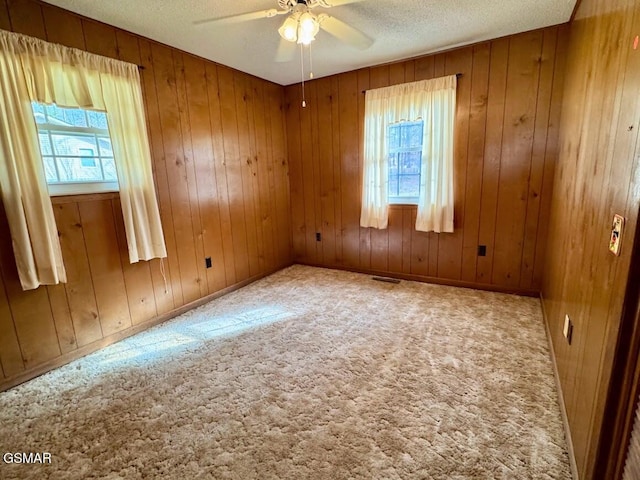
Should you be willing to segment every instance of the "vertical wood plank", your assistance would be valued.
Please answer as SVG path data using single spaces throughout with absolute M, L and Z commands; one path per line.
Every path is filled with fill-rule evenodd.
M 54 204 L 54 212 L 59 235 L 67 279 L 65 286 L 66 293 L 77 344 L 80 347 L 102 338 L 103 334 L 99 319 L 93 283 L 85 243 L 83 226 L 81 221 L 77 202 Z
M 430 244 L 430 240 L 434 234 L 423 232 L 419 232 L 415 230 L 415 225 L 417 214 L 417 209 L 412 213 L 411 256 L 412 254 L 411 265 L 411 273 L 418 275 L 429 276 L 430 272 L 429 268 L 430 262 L 429 256 L 431 251 Z M 416 81 L 434 78 L 435 74 L 435 56 L 428 56 L 414 60 L 414 73 Z
M 322 233 L 322 218 L 321 201 L 320 152 L 318 148 L 313 148 L 311 154 L 312 175 L 313 181 L 312 186 L 313 202 L 314 200 L 313 209 L 315 213 L 314 218 L 315 222 L 314 233 Z M 309 98 L 313 105 L 310 117 L 311 123 L 310 138 L 311 136 L 311 144 L 315 146 L 320 144 L 321 138 L 319 135 L 319 124 L 321 120 L 318 116 L 318 87 L 319 81 L 309 83 Z M 322 241 L 317 241 L 314 237 L 316 249 L 316 262 L 322 262 L 324 246 Z
M 85 41 L 82 21 L 79 17 L 57 7 L 46 4 L 42 4 L 42 10 L 44 22 L 46 26 L 46 31 L 47 41 L 79 49 L 85 49 Z
M 261 190 L 267 189 L 262 200 L 268 201 L 268 206 L 263 206 L 263 215 L 268 216 L 263 219 L 265 231 L 265 239 L 270 243 L 267 247 L 267 268 L 275 269 L 279 266 L 282 258 L 281 244 L 287 241 L 279 230 L 279 208 L 278 193 L 276 193 L 276 176 L 281 175 L 278 166 L 280 159 L 274 148 L 274 135 L 273 131 L 278 125 L 272 125 L 268 112 L 275 111 L 281 112 L 280 105 L 273 102 L 272 93 L 268 85 L 260 85 L 257 81 L 253 88 L 261 91 L 261 110 L 258 122 L 263 125 L 264 132 L 262 141 L 261 152 L 264 156 L 263 175 L 267 175 L 262 181 Z M 264 214 L 264 208 L 268 209 Z M 286 234 L 291 234 L 287 230 Z
M 247 86 L 247 76 L 239 72 L 233 72 L 233 81 L 235 86 L 239 155 L 239 164 L 243 195 L 243 201 L 248 251 L 249 276 L 256 275 L 259 271 L 258 232 L 256 221 L 254 195 L 255 197 L 253 177 L 252 139 L 250 135 L 249 123 L 250 97 Z
M 559 142 L 560 119 L 562 110 L 562 99 L 565 75 L 565 67 L 567 52 L 569 27 L 561 27 L 558 34 L 553 83 L 549 128 L 549 133 L 546 146 L 540 212 L 538 224 L 538 242 L 536 243 L 534 272 L 533 277 L 533 288 L 541 290 L 542 285 L 542 278 L 549 227 L 553 187 Z
M 389 270 L 389 233 L 390 227 L 383 229 L 370 228 L 371 244 L 371 269 L 382 272 Z M 385 87 L 388 86 L 390 81 L 389 76 L 389 65 L 370 68 L 370 89 Z M 391 222 L 391 207 L 389 210 L 389 219 Z
M 7 377 L 21 373 L 25 367 L 16 330 L 10 305 L 9 303 L 7 290 L 3 275 L 0 274 L 0 346 L 0 361 L 2 364 L 3 373 Z M 12 252 L 10 233 L 2 200 L 0 198 L 0 256 L 7 254 L 7 261 L 11 261 L 7 252 Z
M 484 43 L 473 47 L 473 62 L 471 78 L 471 96 L 469 114 L 469 128 L 467 168 L 467 179 L 466 183 L 463 249 L 461 279 L 472 283 L 476 280 L 477 266 L 477 250 L 480 225 L 480 216 L 483 182 L 483 174 L 485 143 L 485 132 L 486 128 L 489 80 L 490 44 Z
M 225 274 L 226 286 L 234 285 L 237 281 L 233 227 L 232 227 L 230 200 L 227 175 L 224 133 L 222 125 L 222 116 L 218 75 L 218 68 L 214 65 L 208 63 L 205 67 L 206 82 L 212 135 L 211 140 L 213 152 L 213 168 L 215 172 L 216 185 L 218 193 L 217 201 L 219 206 L 222 243 L 223 262 Z
M 539 240 L 538 233 L 542 190 L 543 186 L 544 168 L 549 130 L 549 122 L 555 66 L 555 56 L 557 40 L 557 29 L 548 29 L 544 31 L 540 64 L 540 70 L 533 137 L 530 175 L 529 180 L 525 220 L 520 281 L 519 286 L 523 288 L 533 288 L 533 275 L 535 264 L 535 254 L 536 246 Z
M 359 220 L 360 216 L 357 184 L 359 180 L 358 125 L 358 113 L 357 109 L 358 99 L 358 80 L 356 71 L 338 75 L 339 85 L 340 109 L 340 142 L 342 154 L 341 172 L 342 212 L 342 252 L 344 265 L 355 267 L 359 265 L 360 256 L 359 254 L 360 234 Z
M 387 230 L 388 235 L 387 260 L 387 269 L 391 272 L 398 273 L 402 273 L 402 265 L 403 243 L 402 239 L 403 233 L 403 205 L 395 205 L 389 207 L 389 222 Z
M 438 252 L 438 275 L 442 278 L 459 280 L 461 276 L 464 232 L 467 170 L 470 102 L 472 77 L 473 51 L 470 47 L 454 51 L 445 56 L 445 75 L 454 75 L 458 73 L 467 72 L 457 80 L 457 101 L 455 121 L 454 158 L 454 225 L 454 233 L 441 234 Z
M 218 190 L 212 141 L 213 135 L 211 124 L 209 98 L 208 100 L 206 71 L 204 62 L 189 55 L 184 55 L 184 69 L 192 148 L 195 189 L 197 193 L 197 200 L 202 232 L 202 247 L 200 264 L 204 266 L 204 257 L 212 257 L 212 267 L 204 272 L 208 293 L 216 292 L 226 287 L 226 281 L 220 212 L 218 204 Z
M 72 352 L 78 348 L 72 318 L 64 284 L 60 284 L 46 287 L 60 350 L 62 354 Z
M 429 249 L 430 249 L 428 257 L 428 276 L 439 277 L 440 251 L 439 246 L 442 235 L 434 232 L 429 232 Z M 445 62 L 446 58 L 445 54 L 441 54 L 433 56 L 433 74 L 435 78 L 444 76 L 445 72 Z M 454 218 L 456 214 L 454 209 Z
M 157 108 L 157 103 L 151 100 L 155 95 L 155 86 L 153 82 L 153 75 L 146 69 L 142 69 L 141 74 L 141 87 L 145 109 L 145 119 L 150 145 L 150 152 L 152 160 L 152 171 L 156 193 L 160 207 L 161 220 L 163 227 L 166 247 L 168 252 L 171 252 L 172 236 L 167 231 L 166 216 L 163 215 L 160 193 L 161 189 L 159 180 L 163 176 L 158 174 L 155 160 L 157 151 L 152 138 L 154 134 L 148 113 L 154 104 Z M 147 262 L 153 285 L 154 301 L 158 314 L 165 313 L 173 308 L 173 292 L 168 286 L 170 282 L 165 282 L 166 276 L 171 272 L 164 272 L 164 260 L 155 259 Z M 120 59 L 141 65 L 148 62 L 149 54 L 145 62 L 137 37 L 132 34 L 118 30 L 116 36 Z M 153 89 L 148 88 L 153 84 Z
M 89 261 L 102 333 L 106 336 L 125 329 L 131 326 L 131 318 L 116 233 L 111 199 L 79 203 L 80 218 L 85 238 L 86 250 Z
M 259 154 L 259 141 L 258 136 L 262 134 L 263 128 L 259 133 L 257 130 L 256 119 L 259 115 L 260 104 L 261 100 L 259 91 L 254 88 L 252 78 L 247 76 L 245 80 L 246 84 L 246 95 L 248 99 L 248 118 L 250 149 L 250 171 L 252 178 L 254 218 L 256 233 L 258 264 L 258 272 L 264 271 L 266 262 L 265 255 L 265 234 L 262 216 L 262 193 L 260 179 L 261 181 L 261 167 L 264 160 Z
M 32 1 L 18 0 L 6 0 L 12 29 L 15 32 L 31 36 L 42 39 L 46 39 L 46 33 L 42 11 L 41 4 Z
M 85 49 L 89 52 L 112 58 L 118 58 L 116 35 L 115 28 L 102 23 L 82 18 L 82 29 L 84 33 L 85 41 Z
M 11 23 L 7 6 L 6 0 L 0 0 L 0 29 L 11 31 Z
M 514 141 L 502 143 L 502 147 L 495 236 L 495 254 L 493 268 L 494 282 L 510 286 L 518 286 L 520 282 L 524 228 L 533 141 L 537 89 L 540 75 L 540 58 L 542 46 L 542 31 L 538 31 L 511 37 L 512 53 L 509 58 L 506 93 L 503 134 Z
M 129 256 L 121 204 L 119 199 L 115 199 L 112 203 L 115 230 L 122 268 L 124 283 L 131 321 L 131 325 L 136 325 L 152 319 L 158 315 L 155 299 L 153 283 L 148 261 L 140 261 L 134 264 L 129 263 Z
M 20 368 L 20 359 L 16 357 L 17 353 L 14 349 L 18 343 L 22 360 L 27 369 L 60 355 L 60 351 L 53 318 L 46 288 L 38 288 L 33 290 L 23 291 L 19 279 L 12 248 L 7 248 L 8 234 L 0 253 L 0 276 L 2 277 L 11 315 L 0 323 L 0 334 L 7 343 L 7 354 L 3 358 L 3 368 L 11 372 Z M 9 232 L 8 223 L 4 208 L 0 208 L 0 231 Z M 15 341 L 11 332 L 12 326 L 15 331 Z M 12 320 L 13 325 L 8 324 Z
M 269 112 L 276 112 L 276 116 L 269 119 L 268 124 L 271 134 L 271 146 L 273 153 L 273 171 L 275 190 L 277 229 L 276 237 L 279 253 L 278 258 L 279 262 L 278 266 L 284 266 L 289 264 L 293 257 L 292 234 L 293 230 L 292 226 L 290 177 L 289 170 L 290 163 L 288 159 L 287 146 L 287 140 L 290 135 L 286 135 L 286 121 L 284 109 L 285 101 L 284 92 L 279 86 L 269 83 L 266 87 L 269 108 Z
M 190 104 L 187 92 L 183 54 L 173 51 L 173 60 L 175 71 L 177 99 L 178 103 L 180 136 L 182 143 L 181 153 L 183 157 L 190 216 L 192 225 L 192 236 L 194 244 L 194 256 L 197 288 L 196 299 L 207 295 L 208 291 L 204 247 L 204 234 L 199 202 L 199 192 L 197 183 L 195 163 L 192 139 L 190 111 Z
M 148 297 L 144 300 L 146 308 L 141 310 L 149 313 L 155 311 L 157 315 L 170 311 L 173 306 L 172 292 L 166 288 L 164 278 L 162 273 L 164 269 L 164 260 L 155 259 L 147 262 L 138 262 L 136 269 L 136 274 L 146 278 L 144 274 L 137 270 L 146 269 L 149 273 L 151 280 L 151 294 L 154 298 Z M 143 64 L 138 38 L 134 35 L 118 29 L 116 33 L 117 48 L 119 59 L 125 61 L 139 65 Z M 141 73 L 141 87 L 145 104 L 148 105 L 148 99 L 155 94 L 155 90 L 147 91 L 145 77 L 150 75 L 145 68 Z M 151 147 L 152 161 L 152 171 L 157 197 L 159 192 L 158 185 L 158 177 L 153 159 L 153 147 Z M 136 323 L 140 321 L 136 308 L 132 307 L 130 301 L 130 306 L 132 317 L 132 322 Z M 145 108 L 145 116 L 149 138 L 151 135 L 149 119 L 146 113 L 149 109 Z M 163 224 L 165 239 L 167 236 L 167 226 Z M 123 258 L 123 265 L 128 264 L 128 258 Z M 125 283 L 129 282 L 128 276 L 125 271 Z M 144 296 L 140 295 L 137 300 L 141 302 Z
M 416 231 L 415 226 L 417 214 L 417 209 L 412 209 L 411 214 L 411 250 L 410 273 L 415 275 L 428 276 L 429 244 L 429 234 L 425 232 Z
M 331 79 L 331 129 L 333 133 L 333 150 L 332 154 L 333 160 L 333 195 L 335 199 L 334 219 L 336 242 L 336 264 L 342 265 L 344 261 L 342 250 L 342 239 L 343 235 L 342 222 L 342 181 L 341 177 L 342 173 L 342 148 L 340 142 L 340 76 L 334 75 Z M 364 107 L 360 118 L 364 119 Z M 360 142 L 362 143 L 364 136 L 363 132 Z M 364 131 L 364 127 L 363 123 L 362 130 Z M 358 195 L 362 196 L 361 191 Z M 363 229 L 358 230 L 361 233 Z
M 317 108 L 317 104 L 314 86 L 317 82 L 311 82 L 306 85 L 305 92 L 307 107 L 302 108 L 300 115 L 300 127 L 299 134 L 301 138 L 302 178 L 302 190 L 304 194 L 304 221 L 305 243 L 305 260 L 314 264 L 319 263 L 318 248 L 318 243 L 316 239 L 317 226 L 316 209 L 315 180 L 314 176 L 315 172 L 314 145 L 312 139 L 312 114 Z
M 236 105 L 236 93 L 233 78 L 233 73 L 230 69 L 223 67 L 217 68 L 222 130 L 224 146 L 224 165 L 226 169 L 226 179 L 228 190 L 230 215 L 233 240 L 233 257 L 235 265 L 236 281 L 241 281 L 250 277 L 247 231 L 245 216 L 243 182 L 239 143 L 238 123 Z
M 303 169 L 302 138 L 296 131 L 287 135 L 288 147 L 288 153 L 290 166 L 291 198 L 291 212 L 293 251 L 294 259 L 299 260 L 305 259 L 306 255 L 306 238 Z M 287 109 L 286 113 L 287 121 L 287 125 L 301 125 L 301 112 L 300 105 L 302 101 L 300 91 L 296 88 L 291 87 L 287 91 Z
M 175 232 L 167 174 L 165 151 L 162 139 L 162 134 L 158 96 L 156 85 L 156 77 L 153 66 L 153 59 L 150 42 L 140 40 L 139 44 L 141 63 L 144 68 L 141 73 L 141 80 L 145 95 L 145 106 L 155 183 L 168 258 L 151 262 L 155 296 L 158 313 L 165 313 L 177 306 L 182 305 L 182 292 L 179 281 L 179 271 Z M 158 278 L 159 271 L 162 278 Z
M 364 174 L 363 170 L 364 162 L 364 144 L 365 140 L 364 133 L 365 111 L 366 97 L 365 93 L 370 87 L 370 73 L 368 67 L 357 71 L 358 81 L 357 89 L 358 93 L 358 143 L 360 151 L 359 158 L 359 166 L 358 177 L 359 181 L 358 190 L 358 198 L 362 199 L 363 182 Z M 359 256 L 360 268 L 368 269 L 371 268 L 371 228 L 366 228 L 360 227 L 359 231 L 360 247 L 360 254 Z
M 257 178 L 256 216 L 261 236 L 259 253 L 261 257 L 261 271 L 274 269 L 277 264 L 277 257 L 274 245 L 276 212 L 275 201 L 275 187 L 273 177 L 273 155 L 269 147 L 270 141 L 268 137 L 271 133 L 265 113 L 267 100 L 265 96 L 263 82 L 254 78 L 250 78 L 251 88 L 254 101 L 254 111 L 253 120 L 255 135 L 255 163 Z
M 331 129 L 333 120 L 332 115 L 332 108 L 331 79 L 327 78 L 317 81 L 317 118 L 320 143 L 318 163 L 320 172 L 321 225 L 322 241 L 322 263 L 326 265 L 336 265 L 335 204 L 334 172 L 333 153 L 333 137 Z
M 412 235 L 412 233 L 415 229 L 415 222 L 412 224 L 412 213 L 415 209 L 412 207 L 404 207 L 402 210 L 402 223 L 403 227 L 402 234 L 402 272 L 409 275 L 411 272 Z
M 493 260 L 495 256 L 494 247 L 497 204 L 497 196 L 500 174 L 500 166 L 502 150 L 505 97 L 509 51 L 509 38 L 495 41 L 491 43 L 491 49 L 489 83 L 489 90 L 487 104 L 487 116 L 484 149 L 483 177 L 478 243 L 487 247 L 486 256 L 477 258 L 477 267 L 476 282 L 484 284 L 490 284 L 493 277 L 492 270 Z
M 156 90 L 159 108 L 162 113 L 160 117 L 160 124 L 166 171 L 169 189 L 168 196 L 172 212 L 176 244 L 177 262 L 174 260 L 171 279 L 174 291 L 174 300 L 177 305 L 183 305 L 198 298 L 200 290 L 191 212 L 191 205 L 180 124 L 179 103 L 177 92 L 177 82 L 172 52 L 169 48 L 153 43 L 151 48 L 156 84 Z
M 403 221 L 403 206 L 390 207 L 389 214 L 388 243 L 388 268 L 391 272 L 402 273 L 403 237 L 404 228 Z M 395 85 L 405 83 L 405 62 L 399 62 L 389 65 L 389 85 Z

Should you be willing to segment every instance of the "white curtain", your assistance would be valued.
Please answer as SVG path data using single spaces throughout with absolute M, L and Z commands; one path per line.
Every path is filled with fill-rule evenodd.
M 388 126 L 398 122 L 424 120 L 420 195 L 417 210 L 416 231 L 454 232 L 453 156 L 457 76 L 451 76 L 403 84 L 367 91 L 365 99 L 365 130 L 363 190 L 360 226 L 384 229 L 388 223 L 388 158 L 387 135 Z
M 20 58 L 11 37 L 0 31 L 0 190 L 9 225 L 16 264 L 22 286 L 24 290 L 37 288 L 41 284 L 54 284 L 67 281 L 53 212 L 45 181 L 44 168 L 40 155 L 37 132 Z
M 48 205 L 44 209 L 50 212 L 51 207 L 46 188 L 43 169 L 39 154 L 36 128 L 29 102 L 55 103 L 61 106 L 89 108 L 106 111 L 113 148 L 128 246 L 130 262 L 167 257 L 154 186 L 138 69 L 135 65 L 46 42 L 19 34 L 0 31 L 3 59 L 17 66 L 8 77 L 0 80 L 10 84 L 11 93 L 19 107 L 8 105 L 14 115 L 20 114 L 25 132 L 16 132 L 15 123 L 3 123 L 1 135 L 19 143 L 31 152 L 31 169 L 15 181 L 21 185 L 36 184 L 38 192 L 32 194 Z M 19 249 L 39 258 L 42 226 L 39 220 L 30 221 L 28 216 L 12 212 L 11 217 L 21 217 L 28 226 L 30 242 L 13 234 L 19 229 L 19 222 L 9 220 L 14 243 L 19 242 Z M 17 265 L 24 289 L 66 280 L 61 277 L 54 281 L 49 278 L 26 282 L 27 274 Z M 6 209 L 11 209 L 16 202 L 17 189 L 5 188 L 5 180 L 0 185 Z M 2 163 L 7 165 L 21 163 L 15 153 L 3 148 Z M 47 263 L 50 270 L 54 266 L 64 272 L 61 257 Z M 48 231 L 53 250 L 60 250 L 57 236 Z M 52 213 L 47 213 L 47 225 L 52 224 L 55 231 Z M 5 68 L 0 73 L 5 77 Z

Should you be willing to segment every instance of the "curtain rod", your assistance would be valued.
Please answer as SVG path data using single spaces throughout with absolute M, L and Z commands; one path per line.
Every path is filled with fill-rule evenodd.
M 457 78 L 459 78 L 463 76 L 463 74 L 461 73 L 457 73 L 455 74 Z M 367 90 L 362 90 L 361 92 L 362 94 L 366 93 Z

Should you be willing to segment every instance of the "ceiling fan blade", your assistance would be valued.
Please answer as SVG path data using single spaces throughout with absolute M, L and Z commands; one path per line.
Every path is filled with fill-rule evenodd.
M 319 18 L 321 28 L 330 34 L 343 42 L 362 50 L 369 48 L 375 41 L 359 30 L 334 17 L 327 15 L 321 15 Z
M 264 10 L 223 17 L 212 18 L 195 21 L 194 20 L 193 25 L 200 25 L 213 23 L 218 24 L 230 24 L 259 19 L 272 17 L 277 15 L 289 13 L 285 10 L 269 9 L 268 10 Z
M 297 47 L 296 43 L 290 42 L 282 38 L 281 37 L 276 56 L 275 61 L 278 63 L 285 63 L 289 62 L 293 60 L 296 52 Z
M 333 7 L 337 7 L 353 3 L 358 3 L 366 0 L 326 0 L 323 2 L 319 2 L 318 6 L 324 6 Z M 323 3 L 327 5 L 323 5 L 323 4 Z

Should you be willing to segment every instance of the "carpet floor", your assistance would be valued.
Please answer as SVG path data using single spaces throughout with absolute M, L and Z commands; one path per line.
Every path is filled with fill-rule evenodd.
M 50 452 L 52 464 L 0 464 L 0 478 L 41 478 L 312 479 L 571 479 L 570 468 L 551 362 L 538 299 L 405 281 L 398 284 L 376 282 L 366 275 L 294 265 L 174 319 L 0 394 L 0 452 Z

